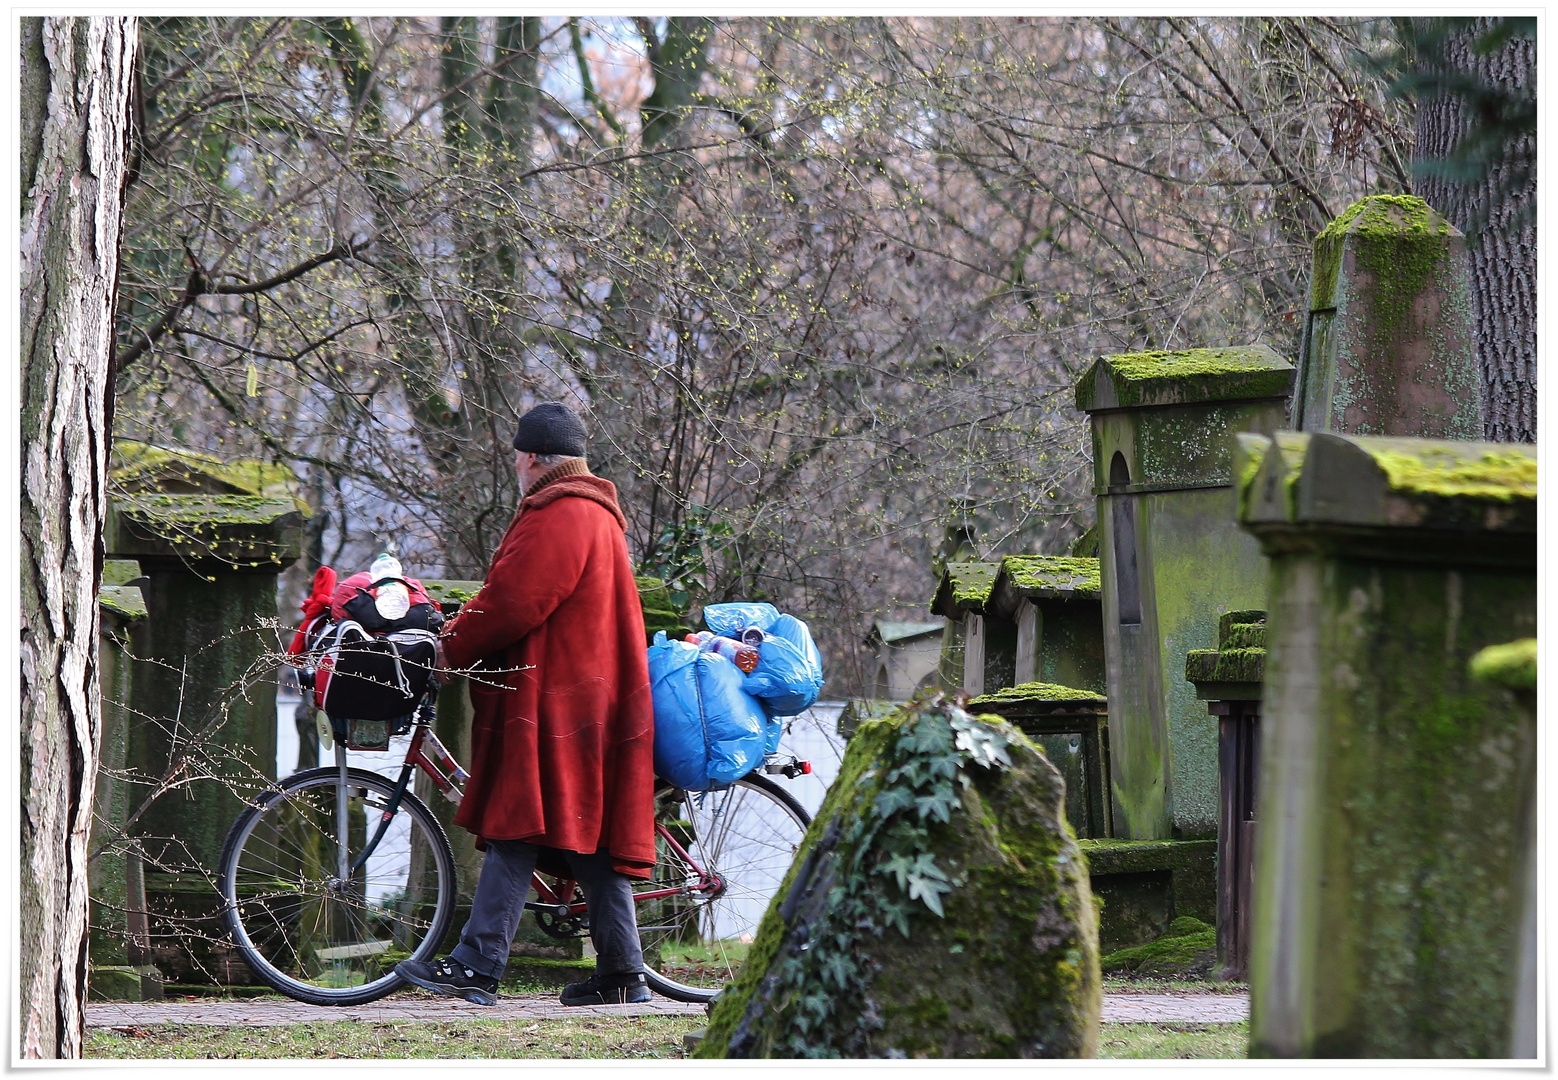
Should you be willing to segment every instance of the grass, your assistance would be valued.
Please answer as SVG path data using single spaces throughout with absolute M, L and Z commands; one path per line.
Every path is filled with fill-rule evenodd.
M 1170 1024 L 1104 1024 L 1100 1035 L 1098 1055 L 1099 1059 L 1243 1059 L 1247 1056 L 1248 1023 L 1195 1024 L 1191 1023 Z
M 582 1018 L 578 1020 L 332 1022 L 253 1028 L 221 1028 L 197 1025 L 167 1025 L 88 1031 L 84 1056 L 88 1059 L 518 1059 L 530 1058 L 619 1059 L 682 1058 L 684 1036 L 707 1023 L 701 1016 L 682 1017 Z M 1109 1059 L 1163 1059 L 1244 1058 L 1247 1048 L 1248 1024 L 1103 1024 L 1097 1057 Z
M 163 1025 L 117 1029 L 89 1030 L 83 1054 L 88 1059 L 377 1059 L 676 1058 L 682 1056 L 682 1037 L 703 1024 L 703 1017 L 668 1017 L 582 1018 L 578 1020 L 325 1022 L 267 1027 L 223 1028 L 200 1025 Z

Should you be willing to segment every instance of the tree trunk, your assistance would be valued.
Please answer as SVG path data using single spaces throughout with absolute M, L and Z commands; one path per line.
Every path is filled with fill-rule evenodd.
M 1534 166 L 1523 189 L 1505 190 L 1505 163 L 1499 163 L 1474 183 L 1464 184 L 1428 175 L 1417 181 L 1417 193 L 1467 235 L 1472 277 L 1474 318 L 1482 380 L 1484 437 L 1491 440 L 1534 442 L 1536 437 L 1536 297 L 1537 279 L 1535 214 L 1536 178 Z M 1481 17 L 1465 31 L 1451 36 L 1444 49 L 1449 68 L 1487 83 L 1512 87 L 1530 85 L 1536 74 L 1536 43 L 1517 36 L 1488 56 L 1474 55 L 1471 45 L 1494 21 Z M 1419 162 L 1447 157 L 1474 120 L 1461 97 L 1446 93 L 1424 97 L 1419 105 L 1414 156 Z M 1534 160 L 1534 146 L 1525 145 L 1512 156 Z
M 22 401 L 21 582 L 23 624 L 21 641 L 20 1016 L 23 1057 L 76 1059 L 82 1052 L 88 917 L 87 853 L 100 732 L 97 589 L 101 578 L 115 289 L 130 125 L 129 102 L 137 35 L 134 17 L 27 18 L 21 19 L 21 236 L 20 249 Z

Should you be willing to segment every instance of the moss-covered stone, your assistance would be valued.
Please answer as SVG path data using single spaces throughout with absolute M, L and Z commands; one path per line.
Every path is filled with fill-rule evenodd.
M 1284 466 L 1269 453 L 1254 483 L 1248 519 L 1272 563 L 1268 654 L 1263 686 L 1261 815 L 1254 860 L 1255 892 L 1251 933 L 1252 1055 L 1306 1057 L 1503 1057 L 1507 1051 L 1518 962 L 1517 936 L 1530 795 L 1534 790 L 1533 728 L 1504 688 L 1472 678 L 1468 664 L 1482 649 L 1536 632 L 1535 494 L 1473 491 L 1426 494 L 1397 486 L 1379 460 L 1381 449 L 1418 458 L 1478 459 L 1483 446 L 1316 434 L 1308 441 L 1293 514 L 1276 487 Z
M 227 461 L 212 455 L 184 448 L 161 447 L 125 440 L 118 440 L 114 443 L 110 471 L 111 479 L 117 491 L 135 493 L 246 495 L 292 500 L 305 515 L 309 512 L 307 505 L 297 498 L 297 477 L 288 466 L 250 459 Z
M 1001 572 L 1008 576 L 1016 589 L 1029 596 L 1049 598 L 1097 597 L 1101 589 L 1099 560 L 1092 558 L 1046 555 L 1015 555 L 1005 557 L 1001 563 Z
M 1082 411 L 1286 396 L 1291 387 L 1295 369 L 1266 345 L 1239 347 L 1145 352 L 1108 356 L 1098 359 L 1076 386 L 1076 407 Z
M 1124 974 L 1139 977 L 1205 977 L 1210 974 L 1216 959 L 1216 932 L 1213 926 L 1189 916 L 1181 916 L 1173 920 L 1163 936 L 1152 942 L 1113 952 L 1101 959 L 1100 966 L 1103 973 Z
M 1464 236 L 1417 196 L 1370 196 L 1352 205 L 1315 238 L 1310 318 L 1299 380 L 1295 426 L 1306 431 L 1475 439 L 1480 436 L 1480 377 L 1471 343 L 1471 305 Z
M 968 708 L 977 711 L 983 706 L 1030 701 L 1067 701 L 1105 703 L 1107 699 L 1102 695 L 1089 691 L 1039 682 L 1032 682 L 999 689 L 991 693 L 968 699 Z
M 1075 842 L 1061 815 L 1061 779 L 1036 747 L 1015 729 L 995 718 L 973 718 L 940 698 L 921 698 L 890 717 L 862 723 L 784 884 L 760 925 L 740 976 L 717 1001 L 696 1057 L 865 1056 L 994 1057 L 1077 1057 L 1095 1053 L 1101 1000 L 1096 957 L 1096 916 Z
M 1294 369 L 1268 349 L 1251 350 L 1244 374 L 1203 372 L 1157 359 L 1120 364 L 1121 370 L 1137 379 L 1119 378 L 1103 360 L 1077 386 L 1077 403 L 1090 410 L 1095 484 L 1101 528 L 1102 629 L 1108 666 L 1110 757 L 1115 830 L 1129 838 L 1197 838 L 1216 835 L 1218 776 L 1217 725 L 1184 677 L 1187 652 L 1215 645 L 1218 612 L 1263 606 L 1266 571 L 1259 547 L 1240 532 L 1234 515 L 1235 437 L 1246 432 L 1269 438 L 1287 423 L 1287 400 Z M 1114 384 L 1146 390 L 1115 393 Z
M 1496 683 L 1516 690 L 1535 691 L 1537 686 L 1538 656 L 1537 639 L 1533 637 L 1485 648 L 1471 658 L 1469 669 L 1473 677 L 1488 682 Z
M 1241 519 L 1259 534 L 1264 523 L 1313 525 L 1312 538 L 1334 533 L 1330 526 L 1349 526 L 1368 531 L 1387 544 L 1404 529 L 1414 529 L 1425 543 L 1438 533 L 1444 543 L 1417 551 L 1424 557 L 1450 556 L 1468 533 L 1482 534 L 1482 544 L 1524 547 L 1535 544 L 1537 455 L 1533 446 L 1442 440 L 1349 436 L 1319 433 L 1312 436 L 1292 435 L 1273 439 L 1255 472 L 1245 480 L 1239 501 Z M 1277 528 L 1281 534 L 1297 538 L 1292 529 Z
M 982 612 L 1001 565 L 999 561 L 948 562 L 941 577 L 936 594 L 931 606 L 933 613 L 952 618 L 960 618 L 964 611 Z
M 447 616 L 455 614 L 462 606 L 476 595 L 482 585 L 481 581 L 454 579 L 419 579 L 432 602 L 439 605 L 441 612 Z

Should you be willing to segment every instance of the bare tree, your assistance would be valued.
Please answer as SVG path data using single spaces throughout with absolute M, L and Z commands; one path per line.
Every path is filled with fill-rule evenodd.
M 22 531 L 21 980 L 21 1053 L 29 1058 L 74 1058 L 82 1054 L 88 908 L 87 857 L 101 721 L 97 647 L 107 453 L 112 411 L 113 310 L 130 127 L 129 105 L 137 38 L 135 18 L 24 18 L 21 23 L 21 183 Z

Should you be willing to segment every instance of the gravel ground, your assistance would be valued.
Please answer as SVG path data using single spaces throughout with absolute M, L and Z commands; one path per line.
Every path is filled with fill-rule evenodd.
M 225 1027 L 258 1027 L 326 1021 L 464 1020 L 529 1020 L 605 1016 L 704 1015 L 705 1006 L 673 1002 L 655 995 L 648 1004 L 572 1007 L 560 1006 L 555 995 L 503 995 L 496 1007 L 481 1007 L 457 999 L 393 997 L 363 1006 L 347 1007 L 312 1006 L 290 1000 L 262 999 L 245 1001 L 201 1000 L 173 1000 L 158 1002 L 88 1002 L 84 1019 L 88 1028 L 120 1028 L 167 1024 L 195 1024 Z M 1112 994 L 1104 995 L 1102 1020 L 1107 1023 L 1236 1023 L 1249 1019 L 1248 995 L 1176 993 Z

